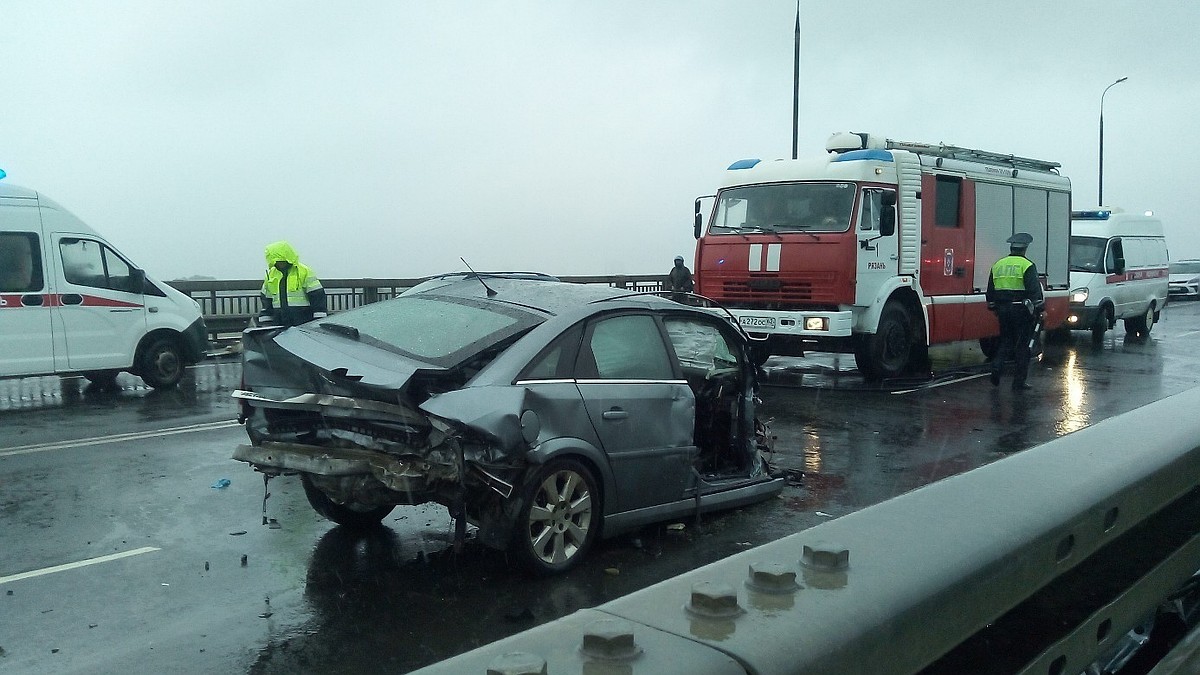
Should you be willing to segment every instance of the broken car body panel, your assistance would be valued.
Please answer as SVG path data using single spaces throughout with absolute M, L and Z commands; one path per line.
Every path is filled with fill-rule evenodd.
M 743 335 L 728 322 L 703 310 L 613 288 L 543 281 L 493 279 L 486 290 L 478 280 L 464 280 L 289 329 L 247 331 L 244 338 L 244 389 L 237 392 L 251 445 L 240 446 L 233 457 L 269 474 L 299 473 L 320 492 L 315 508 L 323 513 L 349 507 L 356 514 L 386 506 L 439 502 L 479 527 L 480 541 L 504 549 L 521 531 L 518 520 L 556 522 L 558 535 L 582 539 L 545 557 L 564 566 L 596 536 L 611 536 L 649 522 L 758 501 L 779 493 L 783 480 L 770 477 L 759 449 L 767 435 L 754 416 L 756 382 Z

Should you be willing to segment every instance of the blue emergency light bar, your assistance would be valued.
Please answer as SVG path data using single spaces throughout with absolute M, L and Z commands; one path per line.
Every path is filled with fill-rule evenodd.
M 1071 216 L 1073 220 L 1108 220 L 1111 214 L 1111 210 L 1091 210 L 1089 211 L 1072 211 Z
M 735 162 L 728 167 L 729 170 L 748 169 L 753 167 L 760 163 L 761 159 L 744 159 Z
M 6 177 L 6 173 L 1 169 L 0 170 L 0 179 L 2 179 Z

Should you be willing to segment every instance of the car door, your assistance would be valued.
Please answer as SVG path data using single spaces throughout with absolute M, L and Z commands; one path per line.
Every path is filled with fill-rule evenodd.
M 628 511 L 678 500 L 683 496 L 696 450 L 693 444 L 695 399 L 686 381 L 679 375 L 668 350 L 659 322 L 650 313 L 626 313 L 606 316 L 591 321 L 586 327 L 575 366 L 575 379 L 591 422 L 610 462 L 616 486 L 617 511 Z
M 98 240 L 76 235 L 55 235 L 62 272 L 55 308 L 56 327 L 61 326 L 66 336 L 67 362 L 71 370 L 124 368 L 132 365 L 133 351 L 146 329 L 145 307 L 140 277 L 134 273 L 134 268 L 111 248 Z

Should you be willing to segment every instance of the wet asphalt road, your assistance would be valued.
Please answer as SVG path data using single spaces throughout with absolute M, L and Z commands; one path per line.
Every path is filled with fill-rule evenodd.
M 212 360 L 193 369 L 177 391 L 153 392 L 129 375 L 120 376 L 118 391 L 95 391 L 78 378 L 34 378 L 0 381 L 0 673 L 188 672 L 192 673 L 405 672 L 588 606 L 594 606 L 678 573 L 991 461 L 1200 384 L 1200 302 L 1170 304 L 1149 340 L 1128 340 L 1119 326 L 1099 347 L 1080 333 L 1064 344 L 1050 345 L 1029 379 L 1035 390 L 1022 394 L 988 385 L 978 348 L 967 343 L 934 349 L 934 379 L 867 387 L 855 372 L 852 358 L 828 355 L 768 361 L 763 410 L 778 438 L 773 463 L 794 473 L 779 499 L 697 521 L 649 527 L 637 534 L 602 543 L 579 569 L 556 579 L 528 579 L 502 555 L 469 542 L 457 555 L 451 550 L 452 521 L 441 507 L 396 508 L 379 532 L 360 536 L 333 526 L 311 511 L 294 476 L 273 480 L 263 514 L 263 478 L 228 456 L 245 438 L 229 393 L 238 385 L 239 367 L 235 360 Z

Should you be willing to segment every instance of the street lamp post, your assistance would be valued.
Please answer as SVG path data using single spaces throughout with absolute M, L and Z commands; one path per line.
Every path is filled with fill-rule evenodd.
M 1104 206 L 1103 195 L 1104 138 L 1104 127 L 1103 114 L 1104 98 L 1108 91 L 1114 86 L 1127 80 L 1129 77 L 1123 77 L 1118 79 L 1106 87 L 1102 93 L 1100 105 L 1099 130 L 1099 165 L 1098 206 Z

